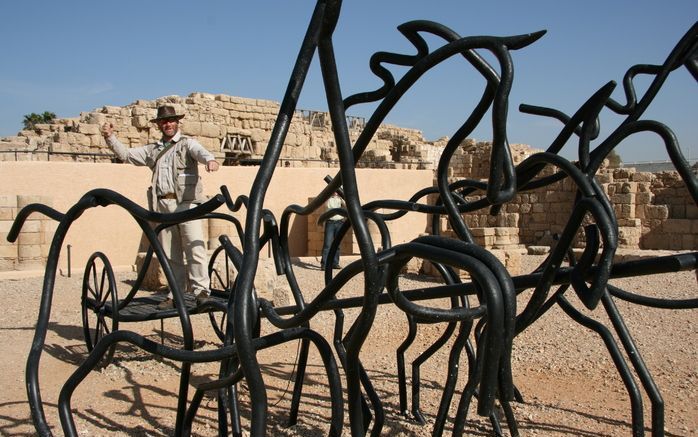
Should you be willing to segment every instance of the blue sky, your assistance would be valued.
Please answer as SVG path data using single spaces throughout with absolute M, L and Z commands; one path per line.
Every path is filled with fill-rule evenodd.
M 137 100 L 201 92 L 218 93 L 281 101 L 314 2 L 310 0 L 260 0 L 252 2 L 214 0 L 165 2 L 125 0 L 111 2 L 77 1 L 0 1 L 0 14 L 4 19 L 0 31 L 0 137 L 17 134 L 25 113 L 51 111 L 62 117 L 72 117 L 105 105 L 126 105 Z M 681 36 L 698 18 L 698 3 L 694 0 L 589 0 L 582 2 L 551 0 L 468 1 L 464 0 L 345 0 L 334 41 L 344 96 L 376 88 L 379 83 L 368 68 L 369 55 L 378 50 L 413 53 L 413 49 L 395 27 L 408 20 L 427 19 L 443 23 L 462 35 L 514 35 L 546 29 L 548 34 L 530 46 L 513 53 L 515 76 L 510 99 L 508 133 L 509 141 L 545 148 L 561 128 L 559 122 L 519 113 L 518 106 L 522 103 L 553 107 L 571 115 L 589 96 L 610 80 L 620 83 L 626 70 L 634 64 L 661 64 Z M 450 135 L 460 125 L 483 90 L 483 82 L 464 62 L 452 61 L 434 70 L 389 114 L 388 123 L 421 129 L 428 140 Z M 698 85 L 683 67 L 671 76 L 645 117 L 666 123 L 675 131 L 687 159 L 698 159 Z M 669 159 L 656 137 L 642 133 L 623 142 L 618 150 L 624 162 Z M 299 109 L 325 110 L 326 104 L 318 69 L 315 65 L 302 92 Z M 617 125 L 619 118 L 610 115 L 602 120 L 602 137 Z M 492 139 L 486 122 L 471 135 L 478 140 Z M 373 107 L 352 108 L 350 115 L 366 116 Z M 564 155 L 574 157 L 574 143 L 565 147 Z M 612 97 L 625 101 L 620 84 Z M 648 81 L 638 80 L 638 95 Z

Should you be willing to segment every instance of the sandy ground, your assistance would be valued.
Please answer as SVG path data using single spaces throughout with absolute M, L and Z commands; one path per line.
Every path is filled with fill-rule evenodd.
M 574 321 L 556 306 L 515 339 L 513 358 L 514 379 L 525 402 L 512 404 L 521 435 L 598 437 L 632 435 L 630 405 L 627 392 L 600 338 Z M 72 408 L 80 436 L 118 435 L 141 436 L 172 435 L 175 417 L 180 363 L 153 357 L 133 347 L 120 346 L 111 365 L 89 375 L 73 396 Z M 665 402 L 665 436 L 698 435 L 698 333 L 695 310 L 666 310 L 637 307 L 617 300 L 618 307 Z M 444 383 L 448 347 L 442 349 L 422 366 L 421 409 L 428 422 L 423 427 L 400 414 L 395 351 L 404 338 L 407 327 L 403 313 L 392 305 L 381 306 L 372 332 L 362 351 L 362 360 L 384 405 L 387 420 L 381 435 L 430 436 Z M 28 406 L 24 381 L 25 362 L 32 341 L 43 278 L 15 280 L 0 280 L 0 295 L 3 305 L 0 314 L 0 383 L 0 435 L 35 436 Z M 297 425 L 285 428 L 290 399 L 291 379 L 298 345 L 295 341 L 259 353 L 270 400 L 269 435 L 320 436 L 328 432 L 329 403 L 326 379 L 317 353 L 312 351 L 303 401 Z M 80 311 L 81 277 L 58 277 L 50 325 L 41 362 L 41 385 L 46 414 L 56 436 L 62 435 L 56 409 L 59 389 L 86 355 Z M 695 271 L 612 281 L 615 285 L 649 295 L 682 298 L 698 298 L 698 288 Z M 160 321 L 122 324 L 119 329 L 128 329 L 175 347 L 182 342 L 177 319 L 166 319 L 161 326 Z M 206 395 L 193 427 L 193 435 L 216 436 L 216 398 Z M 309 299 L 320 290 L 318 265 L 304 262 L 295 269 L 304 292 Z M 197 348 L 215 348 L 218 343 L 206 314 L 193 317 Z M 445 329 L 440 325 L 424 325 L 407 356 L 408 363 L 431 344 Z M 465 435 L 493 435 L 490 421 L 475 414 L 472 402 Z M 192 368 L 192 385 L 215 378 L 219 368 L 214 364 L 195 364 Z M 334 314 L 322 313 L 310 325 L 331 340 Z M 566 294 L 574 307 L 610 327 L 602 307 L 586 312 L 571 291 Z M 648 436 L 652 425 L 650 400 L 643 394 L 644 426 Z M 250 405 L 243 382 L 240 393 L 244 426 L 248 423 Z M 402 289 L 431 284 L 416 276 L 401 280 Z M 119 291 L 124 293 L 133 274 L 119 273 Z M 361 283 L 351 282 L 342 296 L 361 294 Z M 524 263 L 529 272 L 542 258 L 529 255 Z M 346 312 L 346 327 L 357 314 L 354 309 Z M 454 410 L 452 406 L 445 436 L 450 434 Z M 461 369 L 467 369 L 467 358 L 461 357 Z M 526 293 L 520 296 L 519 308 L 523 308 Z M 263 332 L 274 330 L 264 321 Z M 465 382 L 460 376 L 457 395 Z

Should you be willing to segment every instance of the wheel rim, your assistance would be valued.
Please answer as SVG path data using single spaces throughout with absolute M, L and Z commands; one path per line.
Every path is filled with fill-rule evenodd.
M 116 308 L 117 301 L 116 284 L 113 270 L 106 256 L 98 252 L 91 256 L 87 263 L 83 278 L 83 282 L 81 302 L 83 329 L 87 350 L 91 352 L 96 344 L 106 335 L 118 329 L 118 322 Z M 112 357 L 115 349 L 113 344 L 99 364 L 104 365 L 108 364 Z M 107 304 L 110 300 L 112 304 L 112 317 L 107 316 Z
M 211 289 L 216 291 L 225 292 L 231 289 L 235 280 L 236 274 L 235 266 L 224 250 L 223 246 L 218 246 L 214 251 L 210 258 L 208 271 L 209 275 Z M 218 258 L 223 257 L 222 260 Z
M 226 293 L 232 292 L 237 276 L 238 265 L 228 256 L 222 245 L 215 249 L 210 258 L 208 270 L 211 290 Z M 227 315 L 225 311 L 221 312 L 215 311 L 209 313 L 210 322 L 215 333 L 221 341 L 225 341 L 225 336 L 227 319 Z

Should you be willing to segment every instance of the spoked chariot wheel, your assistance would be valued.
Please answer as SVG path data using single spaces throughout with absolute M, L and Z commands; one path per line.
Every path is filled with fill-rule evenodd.
M 208 269 L 210 284 L 211 295 L 227 298 L 232 290 L 236 279 L 237 279 L 238 270 L 232 259 L 226 253 L 222 245 L 215 249 L 210 258 Z M 214 312 L 209 312 L 209 317 L 214 331 L 221 341 L 224 341 L 227 316 L 226 311 L 220 312 L 216 311 Z
M 95 345 L 106 335 L 118 329 L 118 300 L 115 277 L 112 266 L 106 256 L 100 252 L 94 252 L 88 260 L 83 277 L 81 301 L 82 319 L 85 341 L 88 351 L 92 351 Z M 112 345 L 99 363 L 99 367 L 107 366 L 113 357 L 116 345 Z

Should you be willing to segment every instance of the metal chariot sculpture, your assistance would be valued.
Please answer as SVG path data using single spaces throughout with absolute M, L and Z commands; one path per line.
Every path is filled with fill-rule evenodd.
M 381 323 L 374 319 L 378 305 L 394 305 L 404 311 L 410 323 L 410 334 L 397 352 L 401 412 L 424 424 L 419 404 L 419 366 L 437 350 L 450 344 L 449 363 L 440 403 L 431 435 L 442 436 L 450 419 L 452 435 L 462 435 L 470 402 L 477 399 L 477 414 L 490 417 L 494 436 L 503 433 L 495 409 L 502 408 L 510 435 L 519 435 L 511 402 L 522 401 L 511 374 L 511 348 L 516 336 L 556 304 L 577 322 L 610 339 L 608 328 L 583 315 L 565 297 L 570 287 L 587 309 L 606 312 L 623 344 L 607 341 L 607 348 L 629 393 L 633 436 L 644 436 L 643 405 L 633 368 L 651 402 L 652 436 L 664 434 L 663 400 L 613 301 L 620 298 L 641 305 L 672 309 L 698 307 L 698 298 L 680 301 L 646 297 L 609 285 L 609 278 L 696 269 L 696 252 L 632 262 L 613 263 L 618 240 L 618 224 L 611 204 L 594 177 L 607 155 L 624 139 L 638 132 L 652 132 L 660 138 L 694 202 L 698 205 L 698 185 L 669 126 L 641 118 L 670 73 L 684 67 L 698 80 L 698 26 L 693 25 L 660 65 L 631 66 L 623 81 L 626 103 L 611 99 L 616 82 L 605 83 L 572 116 L 548 107 L 521 105 L 520 111 L 559 120 L 560 130 L 547 149 L 514 166 L 507 140 L 507 114 L 514 67 L 509 52 L 523 49 L 544 35 L 544 31 L 524 35 L 463 37 L 447 27 L 430 21 L 411 21 L 397 29 L 415 46 L 416 54 L 376 52 L 370 61 L 371 70 L 383 81 L 380 88 L 344 97 L 335 63 L 332 35 L 340 15 L 341 0 L 318 0 L 301 44 L 267 149 L 249 195 L 233 199 L 224 186 L 216 197 L 188 212 L 168 214 L 152 213 L 111 190 L 92 189 L 64 214 L 38 203 L 21 210 L 7 239 L 15 240 L 29 214 L 40 213 L 58 221 L 47 262 L 38 319 L 26 369 L 27 391 L 33 422 L 39 436 L 52 435 L 44 413 L 39 368 L 50 315 L 58 258 L 67 231 L 86 209 L 114 204 L 126 210 L 142 229 L 151 246 L 145 263 L 131 291 L 124 298 L 117 297 L 112 268 L 103 252 L 92 255 L 85 270 L 82 301 L 83 321 L 89 354 L 61 388 L 58 407 L 63 434 L 78 436 L 71 406 L 72 394 L 90 372 L 109 361 L 117 343 L 128 343 L 149 354 L 182 363 L 174 435 L 189 435 L 204 392 L 217 393 L 219 435 L 242 435 L 237 395 L 238 383 L 245 379 L 250 398 L 249 436 L 266 436 L 269 402 L 256 353 L 296 339 L 301 341 L 289 423 L 297 421 L 309 349 L 313 345 L 321 356 L 328 383 L 331 416 L 326 435 L 380 435 L 385 419 L 381 400 L 361 362 L 360 353 L 366 336 Z M 408 199 L 387 199 L 360 204 L 355 166 L 381 123 L 407 90 L 432 68 L 451 57 L 462 57 L 487 81 L 478 104 L 456 130 L 439 158 L 436 187 L 425 187 Z M 566 224 L 549 256 L 536 271 L 513 278 L 492 254 L 476 244 L 461 214 L 487 208 L 494 215 L 517 194 L 568 178 L 578 189 Z M 318 180 L 318 195 L 308 205 L 289 205 L 278 220 L 262 206 L 308 71 L 316 54 L 320 64 L 340 165 L 339 172 L 327 183 Z M 157 311 L 156 302 L 136 295 L 152 255 L 166 260 L 156 234 L 164 227 L 209 216 L 233 221 L 242 245 L 236 248 L 225 235 L 215 256 L 224 256 L 237 277 L 227 277 L 206 307 L 192 307 L 166 261 L 160 261 L 177 306 L 174 310 Z M 331 249 L 330 260 L 343 235 L 352 229 L 362 257 L 334 275 L 328 262 L 324 290 L 308 301 L 295 279 L 287 245 L 290 217 L 316 211 L 337 189 L 341 189 L 347 208 L 322 215 L 343 214 L 348 218 Z M 482 122 L 490 110 L 493 136 L 488 180 L 448 180 L 448 168 L 459 145 Z M 253 281 L 263 246 L 271 245 L 278 274 L 288 279 L 296 304 L 281 308 L 255 296 Z M 164 346 L 134 332 L 118 328 L 118 321 L 152 320 L 167 317 L 179 318 L 183 334 L 182 347 Z M 418 292 L 399 289 L 397 278 L 402 266 L 415 257 L 435 264 L 443 283 Z M 420 323 L 444 323 L 444 334 L 412 363 L 412 406 L 408 408 L 405 354 Z M 432 215 L 432 234 L 393 247 L 386 223 L 407 214 Z M 216 326 L 220 347 L 204 351 L 195 350 L 190 316 L 202 312 L 224 316 Z M 351 143 L 345 113 L 350 106 L 365 103 L 377 104 L 357 140 Z M 189 401 L 190 365 L 199 362 L 220 362 L 219 379 L 198 385 Z M 331 310 L 337 314 L 336 338 L 326 340 L 309 326 L 315 314 Z M 624 116 L 622 123 L 606 138 L 599 139 L 599 115 L 604 110 Z M 362 300 L 337 298 L 348 279 L 362 277 L 364 292 Z M 578 158 L 574 163 L 557 154 L 571 137 L 578 142 Z M 649 75 L 653 80 L 642 96 L 636 96 L 633 80 L 637 74 Z M 457 238 L 439 236 L 438 216 L 446 216 Z M 571 250 L 574 237 L 581 231 L 585 250 L 577 259 Z M 348 330 L 344 330 L 343 308 L 360 309 Z M 534 289 L 524 308 L 516 308 L 516 295 L 527 289 Z M 275 333 L 259 336 L 260 316 L 276 327 Z M 376 245 L 368 230 L 368 219 L 378 225 L 381 241 Z M 450 297 L 451 308 L 430 307 L 431 299 Z M 423 38 L 427 34 L 437 37 L 442 45 L 432 49 Z M 244 225 L 228 213 L 246 208 Z M 389 65 L 404 66 L 403 77 L 393 77 Z M 472 280 L 463 283 L 454 269 L 467 270 Z M 459 372 L 461 352 L 467 351 L 467 370 Z M 453 402 L 457 406 L 455 418 L 446 417 Z M 459 398 L 454 400 L 459 377 L 463 381 Z M 557 170 L 552 175 L 540 176 L 545 167 Z M 496 61 L 493 66 L 481 55 L 486 52 Z M 629 363 L 621 356 L 621 345 L 628 353 Z M 437 202 L 427 203 L 428 195 L 437 195 Z

